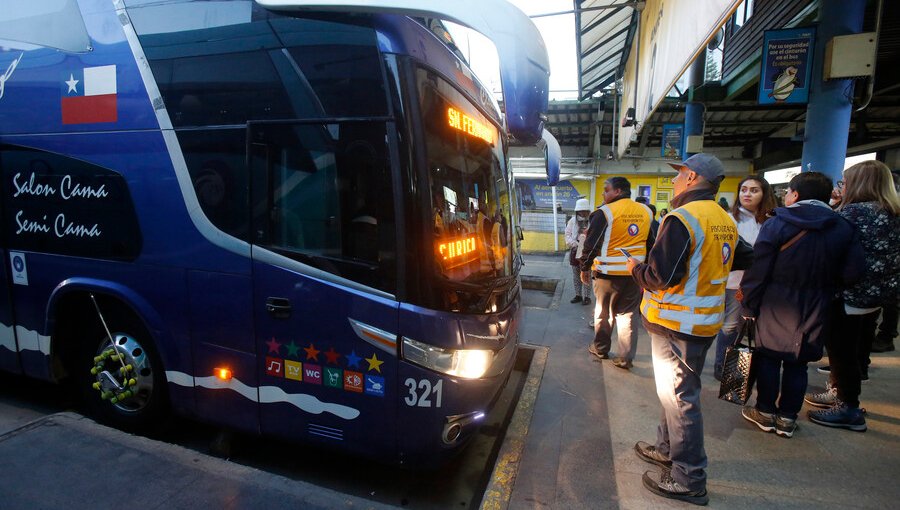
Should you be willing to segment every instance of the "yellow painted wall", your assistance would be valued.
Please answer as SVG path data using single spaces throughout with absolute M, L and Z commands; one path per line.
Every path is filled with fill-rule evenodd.
M 675 194 L 671 184 L 671 179 L 674 175 L 651 176 L 640 174 L 622 174 L 631 184 L 631 197 L 638 197 L 638 186 L 650 186 L 650 201 L 656 205 L 657 212 L 661 209 L 671 209 L 669 203 Z M 719 188 L 720 192 L 730 192 L 737 196 L 737 185 L 745 176 L 739 175 L 735 176 L 726 176 Z M 603 184 L 606 180 L 606 176 L 598 176 L 594 184 L 597 201 L 602 200 Z M 720 195 L 715 195 L 717 201 Z M 601 204 L 597 203 L 595 207 Z
M 664 208 L 671 209 L 669 202 L 675 195 L 670 183 L 671 179 L 676 174 L 662 176 L 641 174 L 620 174 L 631 182 L 633 198 L 638 195 L 638 186 L 645 185 L 651 186 L 651 200 L 656 206 L 658 211 Z M 553 233 L 525 231 L 522 246 L 522 252 L 554 252 Z M 730 192 L 737 196 L 737 187 L 743 176 L 727 176 L 720 186 L 720 192 Z M 584 180 L 570 180 L 572 184 L 580 194 L 590 199 L 590 181 Z M 603 181 L 610 176 L 600 174 L 597 178 L 597 200 L 602 200 L 601 194 Z M 563 232 L 559 232 L 559 251 L 566 251 Z M 659 191 L 667 195 L 668 200 L 655 200 L 663 197 L 657 195 Z M 592 207 L 597 207 L 601 203 L 595 203 Z M 569 215 L 573 211 L 564 211 Z
M 521 247 L 523 252 L 550 252 L 554 251 L 553 233 L 543 232 L 524 231 Z M 559 237 L 559 251 L 561 252 L 566 250 L 564 237 L 564 233 L 560 232 Z

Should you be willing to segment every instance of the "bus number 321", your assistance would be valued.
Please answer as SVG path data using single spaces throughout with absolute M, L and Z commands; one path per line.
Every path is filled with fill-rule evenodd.
M 432 385 L 431 381 L 423 379 L 417 382 L 414 378 L 407 378 L 404 384 L 409 388 L 409 393 L 404 402 L 409 406 L 428 407 L 432 407 L 431 397 L 435 396 L 434 407 L 440 408 L 442 400 L 442 380 L 438 380 L 436 384 Z

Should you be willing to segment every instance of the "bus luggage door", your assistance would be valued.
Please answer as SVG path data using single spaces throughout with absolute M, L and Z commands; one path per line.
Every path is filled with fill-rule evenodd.
M 398 304 L 390 293 L 379 289 L 391 287 L 395 256 L 380 249 L 392 243 L 395 227 L 391 205 L 365 204 L 367 196 L 390 203 L 391 198 L 385 122 L 353 121 L 336 123 L 308 122 L 250 124 L 251 195 L 253 204 L 253 263 L 255 335 L 261 365 L 259 394 L 262 432 L 271 434 L 339 445 L 349 450 L 387 460 L 396 450 L 395 423 L 397 412 L 397 352 Z

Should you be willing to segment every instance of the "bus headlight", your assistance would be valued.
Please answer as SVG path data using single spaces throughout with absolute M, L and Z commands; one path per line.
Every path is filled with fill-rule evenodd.
M 488 370 L 494 358 L 494 352 L 490 350 L 482 350 L 468 349 L 464 350 L 452 349 L 446 349 L 420 342 L 403 336 L 402 353 L 403 358 L 426 368 L 454 376 L 471 379 L 481 378 Z

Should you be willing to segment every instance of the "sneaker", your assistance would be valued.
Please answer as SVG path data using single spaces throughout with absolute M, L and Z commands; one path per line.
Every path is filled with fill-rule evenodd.
M 573 304 L 582 302 L 583 298 L 581 297 L 583 296 L 577 295 L 571 299 L 570 302 L 571 303 Z
M 804 398 L 805 402 L 813 406 L 823 408 L 828 408 L 834 405 L 837 400 L 837 390 L 829 384 L 826 387 L 825 391 L 817 393 L 807 393 Z
M 763 432 L 771 432 L 775 430 L 775 415 L 772 413 L 765 413 L 760 411 L 754 407 L 748 406 L 742 408 L 741 414 L 745 419 L 757 425 Z
M 781 416 L 776 416 L 775 421 L 775 431 L 778 436 L 782 437 L 791 438 L 798 427 L 795 419 L 788 418 Z
M 670 469 L 672 464 L 666 455 L 661 454 L 654 446 L 642 441 L 638 441 L 635 445 L 634 448 L 636 455 L 642 460 L 649 463 L 655 464 L 665 469 Z
M 829 364 L 824 366 L 820 366 L 816 368 L 817 372 L 823 374 L 830 374 L 830 368 Z
M 608 359 L 609 357 L 608 353 L 600 353 L 598 350 L 597 352 L 596 348 L 592 345 L 588 347 L 588 350 L 591 354 L 599 359 L 603 360 L 604 359 Z
M 584 297 L 582 303 L 582 305 L 588 305 L 591 303 L 591 299 L 588 297 Z
M 871 350 L 872 353 L 882 353 L 895 351 L 895 347 L 893 341 L 883 342 L 883 343 L 876 340 L 873 344 Z
M 693 504 L 703 506 L 707 505 L 709 500 L 707 492 L 705 489 L 697 491 L 691 491 L 678 483 L 672 478 L 670 470 L 664 470 L 660 473 L 656 473 L 652 471 L 648 471 L 644 473 L 642 480 L 644 487 L 653 493 L 666 498 L 684 501 Z
M 844 428 L 855 431 L 864 432 L 868 429 L 863 411 L 858 408 L 852 408 L 838 399 L 833 407 L 827 409 L 808 412 L 808 419 L 814 423 L 826 426 L 838 428 Z
M 629 370 L 633 367 L 633 363 L 629 360 L 622 358 L 617 358 L 613 361 L 613 365 L 617 367 L 625 370 Z

